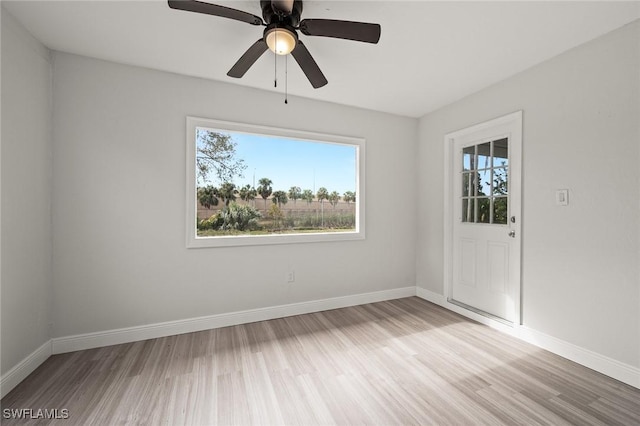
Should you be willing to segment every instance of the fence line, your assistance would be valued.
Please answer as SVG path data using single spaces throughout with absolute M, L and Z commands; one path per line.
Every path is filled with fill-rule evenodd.
M 311 204 L 304 202 L 295 203 L 290 202 L 279 207 L 285 217 L 302 217 L 311 214 L 325 215 L 338 214 L 355 214 L 356 207 L 355 203 L 348 203 L 341 201 L 334 208 L 330 203 L 325 201 L 322 206 L 320 202 L 314 200 Z M 249 205 L 256 208 L 265 218 L 268 217 L 268 213 L 273 203 L 269 198 L 264 209 L 265 204 L 263 199 L 258 199 L 247 202 L 237 199 L 236 203 L 242 205 Z M 199 204 L 197 214 L 199 219 L 206 219 L 224 209 L 225 205 L 221 202 L 218 206 L 213 206 L 211 209 L 207 209 L 203 206 Z

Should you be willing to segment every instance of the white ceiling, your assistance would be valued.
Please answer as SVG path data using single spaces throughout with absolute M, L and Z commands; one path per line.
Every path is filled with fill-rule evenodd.
M 547 1 L 541 2 L 323 1 L 304 1 L 303 18 L 328 18 L 380 23 L 382 27 L 381 41 L 376 45 L 329 38 L 300 36 L 329 80 L 328 86 L 314 90 L 296 63 L 289 57 L 288 88 L 290 94 L 412 117 L 418 117 L 526 69 L 569 49 L 640 18 L 640 1 L 563 2 Z M 50 49 L 268 90 L 284 91 L 284 57 L 279 62 L 279 87 L 274 90 L 274 58 L 270 51 L 264 54 L 242 79 L 229 78 L 225 74 L 247 48 L 262 36 L 262 28 L 222 18 L 170 9 L 165 1 L 112 1 L 1 1 L 5 8 Z M 259 1 L 209 1 L 261 15 Z

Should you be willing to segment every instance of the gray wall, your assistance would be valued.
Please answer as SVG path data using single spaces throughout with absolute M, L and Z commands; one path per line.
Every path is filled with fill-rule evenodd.
M 52 129 L 51 111 L 52 93 L 50 56 L 48 51 L 25 31 L 10 14 L 2 9 L 1 43 L 2 59 L 1 65 L 2 103 L 1 156 L 1 232 L 2 238 L 1 267 L 1 372 L 4 374 L 50 339 L 52 279 L 51 181 L 52 175 L 51 149 Z
M 63 53 L 54 53 L 54 196 L 53 203 L 54 289 L 54 337 L 65 336 L 236 311 L 411 286 L 415 285 L 415 242 L 416 204 L 415 159 L 417 151 L 418 120 L 293 97 L 286 106 L 282 95 L 215 82 L 90 59 Z M 366 138 L 366 241 L 204 249 L 185 249 L 185 119 L 186 115 Z M 384 202 L 390 197 L 409 201 L 401 207 Z M 296 283 L 286 284 L 288 268 L 295 269 Z M 158 214 L 149 217 L 147 208 L 161 206 Z
M 444 134 L 518 110 L 524 110 L 523 157 L 523 211 L 522 254 L 523 322 L 528 327 L 636 367 L 640 367 L 640 166 L 640 45 L 640 21 L 636 22 L 563 54 L 529 70 L 426 116 L 420 120 L 419 169 L 419 234 L 417 250 L 417 282 L 419 286 L 443 295 L 443 224 Z M 569 207 L 555 206 L 555 189 L 569 188 Z

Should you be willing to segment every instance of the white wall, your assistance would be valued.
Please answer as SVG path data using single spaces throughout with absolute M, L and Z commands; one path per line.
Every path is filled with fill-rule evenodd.
M 215 82 L 122 65 L 56 52 L 54 58 L 54 197 L 53 201 L 54 291 L 54 337 L 64 336 L 235 311 L 411 286 L 415 285 L 415 264 L 416 184 L 417 120 L 293 97 L 286 106 L 282 95 Z M 189 250 L 185 249 L 185 119 L 186 115 L 366 138 L 366 237 L 364 241 Z M 288 268 L 295 268 L 296 284 L 285 284 Z M 410 201 L 396 207 L 386 202 L 390 197 Z
M 6 10 L 2 10 L 1 65 L 2 152 L 1 159 L 1 230 L 2 240 L 1 265 L 1 370 L 2 376 L 26 357 L 48 341 L 50 337 L 52 265 L 52 237 L 50 212 L 52 167 L 51 156 L 52 123 L 51 116 L 52 91 L 50 54 L 47 49 L 29 35 L 26 31 Z
M 640 179 L 640 21 L 636 22 L 570 51 L 518 75 L 424 117 L 419 122 L 419 235 L 417 247 L 417 285 L 443 295 L 443 140 L 446 133 L 518 110 L 524 110 L 523 159 L 523 251 L 522 255 L 523 321 L 530 328 L 636 367 L 640 366 Z M 554 192 L 562 188 L 569 188 L 569 207 L 555 206 Z

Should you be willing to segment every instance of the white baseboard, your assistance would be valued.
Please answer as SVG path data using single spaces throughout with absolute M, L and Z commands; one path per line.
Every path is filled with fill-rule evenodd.
M 166 322 L 70 336 L 51 339 L 53 354 L 69 352 L 137 341 L 242 324 L 334 309 L 412 296 L 416 295 L 416 287 L 407 287 L 348 296 L 262 308 Z
M 629 365 L 576 345 L 527 327 L 523 325 L 508 326 L 500 322 L 473 312 L 451 303 L 443 296 L 417 286 L 416 291 L 417 296 L 438 305 L 481 323 L 504 332 L 534 345 L 606 375 L 629 385 L 640 389 L 640 368 Z
M 520 326 L 518 336 L 522 340 L 544 349 L 620 381 L 636 388 L 640 389 L 640 369 L 584 348 L 543 333 L 525 326 Z
M 16 365 L 0 378 L 0 398 L 3 398 L 7 394 L 52 355 L 52 347 L 51 340 L 49 340 L 42 345 Z

